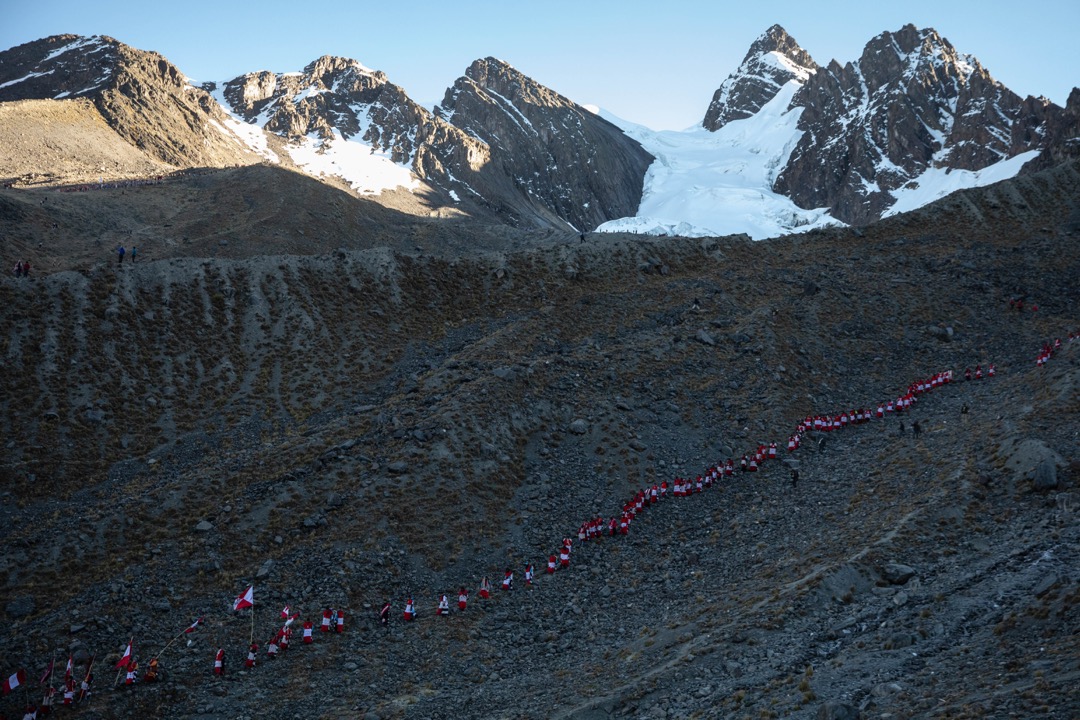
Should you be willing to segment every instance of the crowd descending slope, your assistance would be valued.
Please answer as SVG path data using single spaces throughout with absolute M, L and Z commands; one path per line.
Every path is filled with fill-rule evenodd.
M 571 554 L 586 555 L 591 544 L 628 535 L 631 527 L 649 517 L 648 509 L 683 498 L 691 498 L 736 480 L 735 459 L 730 457 L 707 466 L 695 479 L 676 477 L 638 490 L 606 523 L 602 516 L 584 520 L 575 535 L 564 537 L 556 552 L 538 563 L 551 576 L 561 577 L 571 566 Z M 919 403 L 928 401 L 932 392 L 940 391 L 956 383 L 987 382 L 999 376 L 995 365 L 991 362 L 984 371 L 981 364 L 964 370 L 962 381 L 951 368 L 912 381 L 892 399 L 853 410 L 833 410 L 807 415 L 788 436 L 786 450 L 793 488 L 799 480 L 798 462 L 792 460 L 804 442 L 815 438 L 821 451 L 831 434 L 898 417 L 900 434 L 905 432 L 903 417 Z M 219 645 L 206 664 L 207 672 L 222 678 L 237 664 L 252 672 L 265 659 L 273 662 L 285 656 L 291 645 L 304 644 L 325 643 L 331 637 L 345 632 L 347 616 L 356 615 L 358 609 L 325 607 L 320 617 L 302 619 L 286 605 L 278 614 L 263 651 L 256 640 L 255 585 L 250 585 L 232 601 L 232 615 L 250 609 L 251 632 L 246 649 Z M 48 714 L 54 705 L 89 706 L 94 695 L 102 692 L 101 683 L 95 684 L 94 667 L 100 664 L 99 655 L 92 655 L 84 667 L 69 656 L 62 678 L 54 658 L 47 664 L 44 658 L 34 660 L 45 669 L 33 693 L 44 693 L 39 705 L 32 704 L 26 668 L 13 670 L 4 683 L 4 696 L 20 688 L 27 707 L 24 718 L 35 718 Z M 140 649 L 134 637 L 128 640 L 113 669 L 118 670 L 111 687 L 163 680 L 162 657 L 175 642 L 195 632 L 207 622 L 204 615 L 182 628 L 162 649 L 149 656 L 144 669 L 140 667 Z M 386 598 L 378 610 L 378 620 L 388 630 L 400 610 L 402 623 L 439 622 L 451 613 L 447 589 L 427 589 L 417 596 L 432 600 L 431 613 L 418 610 L 412 594 L 404 598 Z M 777 442 L 773 440 L 750 449 L 740 457 L 738 475 L 748 479 L 783 456 Z M 488 575 L 477 582 L 477 595 L 485 605 L 496 597 L 510 598 L 515 586 L 515 568 L 508 566 L 502 572 L 500 591 L 493 593 Z M 1036 356 L 1035 364 L 1041 369 L 1067 344 L 1072 345 L 1080 335 L 1069 330 L 1065 344 L 1060 337 L 1042 344 Z M 523 569 L 524 586 L 530 590 L 539 586 L 533 562 L 525 562 Z M 470 591 L 462 585 L 457 592 L 458 612 L 468 612 Z M 916 441 L 921 434 L 918 420 L 910 427 Z M 294 641 L 294 623 L 301 630 Z

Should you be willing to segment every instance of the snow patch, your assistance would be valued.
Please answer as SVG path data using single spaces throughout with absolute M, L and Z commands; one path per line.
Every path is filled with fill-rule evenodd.
M 306 172 L 314 176 L 324 175 L 340 177 L 360 194 L 373 195 L 399 187 L 409 190 L 419 189 L 420 184 L 407 167 L 393 162 L 388 153 L 377 151 L 367 144 L 344 139 L 335 128 L 332 139 L 324 140 L 313 133 L 289 147 L 289 153 L 294 162 Z
M 262 128 L 263 122 L 246 123 L 240 116 L 234 114 L 224 96 L 224 83 L 215 83 L 215 90 L 210 93 L 211 97 L 218 103 L 225 115 L 224 125 L 211 121 L 224 134 L 233 136 L 236 140 L 256 154 L 275 164 L 280 163 L 280 159 L 274 151 L 269 148 L 266 132 Z
M 896 201 L 883 217 L 911 211 L 959 190 L 985 186 L 1014 177 L 1019 173 L 1024 164 L 1038 156 L 1040 150 L 1032 150 L 998 162 L 978 171 L 961 170 L 931 167 L 902 188 L 892 191 Z

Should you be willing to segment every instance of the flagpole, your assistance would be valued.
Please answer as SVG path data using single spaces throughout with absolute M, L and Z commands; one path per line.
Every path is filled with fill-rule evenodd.
M 254 631 L 254 602 L 251 608 L 251 631 L 249 641 L 249 647 L 253 643 Z
M 120 677 L 127 665 L 123 665 L 118 669 L 118 673 L 114 682 L 114 687 L 118 685 Z M 133 655 L 134 655 L 132 646 L 133 642 L 133 635 L 129 640 L 127 648 L 132 649 L 132 657 L 128 659 L 128 664 L 134 660 Z
M 192 631 L 194 627 L 190 626 L 180 632 L 177 636 L 172 639 L 157 653 L 150 659 L 157 659 L 162 654 L 174 643 L 184 635 Z M 195 625 L 197 625 L 201 622 L 202 618 L 196 621 Z
M 91 681 L 91 673 L 92 667 L 96 658 L 96 655 L 92 655 L 88 665 L 85 680 L 87 687 L 86 693 L 90 695 L 90 699 L 92 702 L 92 694 L 89 688 L 89 684 Z M 80 704 L 84 696 L 82 693 L 82 690 L 80 688 Z

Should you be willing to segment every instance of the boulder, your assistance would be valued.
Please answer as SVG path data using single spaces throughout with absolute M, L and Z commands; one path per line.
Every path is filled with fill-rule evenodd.
M 579 435 L 582 435 L 588 432 L 589 428 L 588 422 L 583 419 L 579 418 L 572 421 L 569 426 L 569 432 Z
M 1036 467 L 1034 472 L 1033 485 L 1034 490 L 1040 492 L 1058 489 L 1058 482 L 1057 469 L 1055 463 L 1049 459 L 1043 459 Z
M 897 585 L 905 584 L 909 580 L 916 574 L 915 570 L 909 566 L 899 563 L 891 562 L 886 564 L 882 571 L 883 578 L 892 584 Z

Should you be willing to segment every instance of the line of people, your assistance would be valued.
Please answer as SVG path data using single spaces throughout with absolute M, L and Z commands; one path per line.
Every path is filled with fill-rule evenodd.
M 1062 341 L 1059 336 L 1052 341 L 1045 341 L 1037 354 L 1036 361 L 1036 366 L 1040 368 L 1044 366 L 1052 357 L 1057 352 L 1062 348 Z M 1066 342 L 1070 343 L 1074 342 L 1080 335 L 1073 331 L 1069 331 Z
M 598 541 L 606 535 L 612 538 L 628 534 L 633 523 L 651 506 L 669 499 L 697 495 L 734 476 L 736 467 L 734 459 L 730 457 L 708 467 L 694 479 L 676 477 L 639 490 L 623 504 L 621 512 L 607 520 L 597 516 L 580 523 L 577 535 L 579 543 Z M 824 442 L 825 434 L 884 418 L 889 414 L 907 412 L 924 394 L 953 382 L 953 371 L 947 370 L 913 382 L 894 399 L 878 403 L 876 412 L 866 408 L 808 415 L 789 434 L 787 450 L 793 454 L 810 433 L 821 433 L 820 443 Z M 755 449 L 743 454 L 738 465 L 741 472 L 752 473 L 779 457 L 777 442 L 759 443 Z M 283 624 L 267 643 L 266 657 L 272 659 L 288 650 L 293 638 L 292 624 L 299 618 L 286 607 L 282 612 Z M 63 693 L 65 706 L 90 697 L 92 660 L 76 694 L 70 660 Z M 548 557 L 547 572 L 550 576 L 569 567 L 575 539 L 566 536 L 557 551 Z M 325 607 L 318 630 L 324 633 L 344 633 L 345 611 Z M 450 615 L 450 599 L 444 592 L 436 596 L 435 616 L 444 617 Z M 1044 344 L 1039 353 L 1039 365 L 1043 365 L 1062 344 L 1058 339 Z M 411 624 L 418 616 L 413 597 L 407 596 L 401 620 Z M 225 648 L 217 647 L 213 663 L 213 675 L 225 675 Z M 466 612 L 471 595 L 465 586 L 460 586 L 457 600 L 458 612 Z M 479 583 L 478 596 L 485 601 L 492 598 L 492 584 L 485 575 Z M 508 593 L 513 589 L 515 575 L 512 567 L 506 567 L 501 584 L 503 592 Z M 314 643 L 314 624 L 309 620 L 302 623 L 302 644 Z M 379 611 L 380 623 L 389 629 L 392 606 L 388 598 Z M 248 648 L 244 667 L 255 668 L 259 645 L 252 642 Z M 159 679 L 158 659 L 154 657 L 142 682 Z M 125 684 L 131 685 L 139 682 L 137 665 L 133 660 L 130 664 Z M 526 562 L 524 569 L 525 585 L 531 587 L 535 580 L 533 565 Z M 51 706 L 55 689 L 49 687 L 41 709 Z M 989 364 L 985 377 L 995 377 L 994 364 Z M 1067 342 L 1073 342 L 1079 335 L 1070 331 Z M 981 380 L 980 364 L 972 377 Z M 798 482 L 797 470 L 793 470 L 792 483 Z

